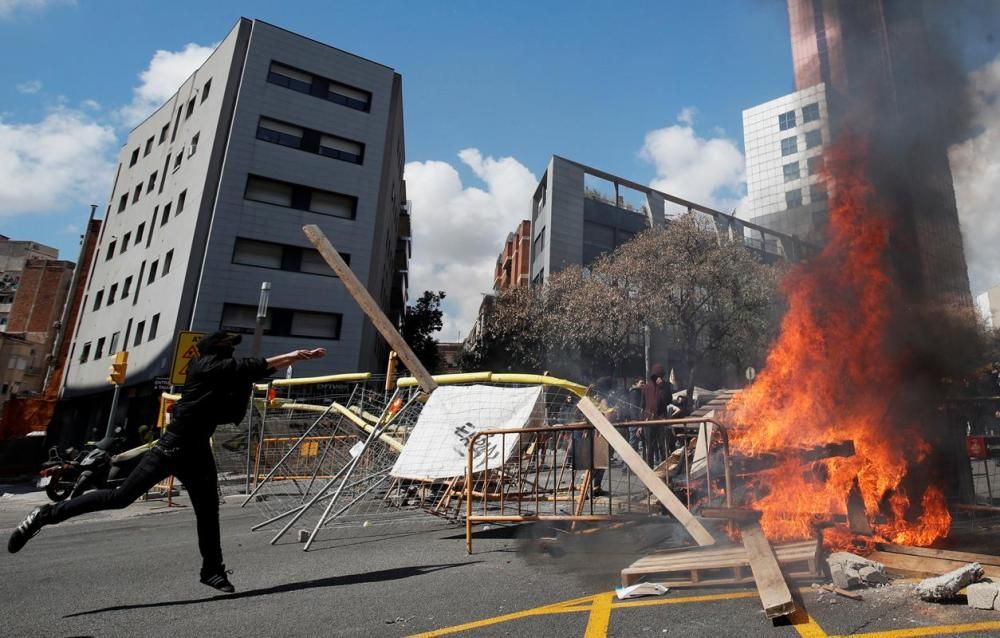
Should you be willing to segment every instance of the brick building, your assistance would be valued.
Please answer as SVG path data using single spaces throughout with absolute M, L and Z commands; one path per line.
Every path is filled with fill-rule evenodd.
M 493 287 L 496 292 L 501 292 L 510 288 L 529 284 L 530 274 L 531 226 L 530 220 L 522 220 L 514 232 L 508 234 L 503 248 L 497 258 Z

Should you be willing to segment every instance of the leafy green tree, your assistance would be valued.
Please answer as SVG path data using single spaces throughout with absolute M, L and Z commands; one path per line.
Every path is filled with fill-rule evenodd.
M 434 335 L 441 330 L 443 323 L 443 313 L 440 307 L 441 302 L 446 296 L 445 291 L 425 291 L 414 304 L 408 305 L 405 310 L 400 333 L 419 359 L 429 371 L 434 372 L 438 370 L 441 362 L 438 350 L 438 341 Z

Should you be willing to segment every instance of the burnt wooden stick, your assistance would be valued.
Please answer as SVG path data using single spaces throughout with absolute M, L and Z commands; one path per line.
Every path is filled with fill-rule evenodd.
M 759 520 L 762 515 L 761 511 L 745 508 L 702 508 L 700 512 L 700 517 L 711 519 L 721 519 L 735 521 L 754 521 Z
M 331 268 L 338 276 L 361 309 L 373 323 L 375 327 L 406 366 L 424 392 L 429 393 L 436 388 L 437 384 L 410 347 L 382 311 L 375 300 L 335 249 L 320 228 L 315 225 L 305 225 L 303 230 L 307 237 Z
M 874 532 L 869 521 L 860 489 L 858 479 L 855 478 L 847 498 L 847 517 L 850 530 L 856 534 L 868 536 L 873 536 Z
M 833 457 L 849 457 L 855 455 L 855 449 L 853 441 L 847 440 L 827 444 L 805 450 L 800 453 L 800 458 L 805 462 L 810 462 Z
M 863 595 L 843 589 L 842 588 L 827 584 L 822 586 L 822 589 L 853 600 L 863 600 Z

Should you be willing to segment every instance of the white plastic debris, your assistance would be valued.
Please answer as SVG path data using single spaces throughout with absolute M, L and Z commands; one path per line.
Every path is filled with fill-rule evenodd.
M 670 588 L 658 583 L 640 583 L 630 586 L 616 588 L 617 599 L 621 600 L 645 596 L 658 595 L 662 595 L 668 592 Z
M 968 585 L 966 589 L 967 601 L 969 607 L 981 609 L 1000 609 L 1000 603 L 997 602 L 1000 597 L 1000 584 L 987 580 L 980 582 Z

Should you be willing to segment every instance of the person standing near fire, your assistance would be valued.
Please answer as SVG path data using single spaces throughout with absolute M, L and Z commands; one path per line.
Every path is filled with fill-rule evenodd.
M 246 414 L 253 383 L 296 361 L 320 358 L 327 354 L 324 348 L 299 350 L 267 358 L 234 359 L 234 350 L 241 340 L 241 336 L 218 331 L 201 339 L 197 345 L 199 356 L 191 362 L 181 398 L 174 404 L 171 420 L 165 433 L 119 487 L 92 491 L 67 501 L 35 508 L 13 532 L 8 543 L 8 551 L 15 554 L 46 525 L 54 525 L 76 516 L 101 510 L 125 508 L 163 479 L 171 475 L 177 477 L 187 490 L 196 517 L 199 548 L 203 562 L 199 582 L 227 593 L 236 591 L 228 579 L 221 548 L 216 466 L 209 439 L 219 424 L 240 422 Z
M 649 380 L 642 389 L 643 405 L 643 420 L 656 420 L 666 418 L 666 406 L 671 401 L 672 389 L 670 382 L 666 379 L 664 367 L 660 364 L 655 364 L 650 368 Z M 647 464 L 654 467 L 666 458 L 666 443 L 662 427 L 652 427 L 642 428 L 642 436 L 644 444 Z

